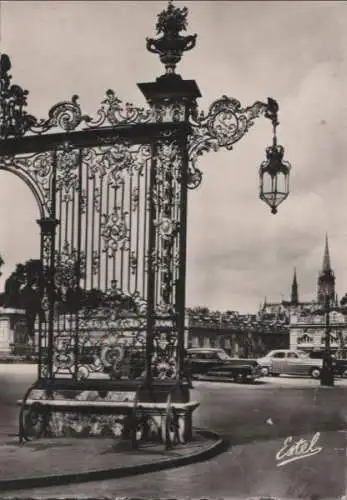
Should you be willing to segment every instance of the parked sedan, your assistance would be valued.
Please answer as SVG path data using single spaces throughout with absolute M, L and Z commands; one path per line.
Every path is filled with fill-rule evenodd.
M 282 374 L 291 375 L 309 376 L 316 379 L 320 379 L 321 372 L 323 365 L 323 359 L 312 359 L 304 351 L 282 350 L 274 350 L 269 352 L 266 356 L 257 359 L 258 362 L 262 369 L 263 375 L 268 375 L 277 376 Z
M 262 376 L 261 369 L 256 359 L 247 359 L 231 358 L 223 349 L 217 348 L 191 348 L 187 350 L 187 357 L 191 374 L 194 379 L 203 376 L 210 378 L 222 378 L 245 381 L 253 381 Z
M 332 354 L 333 363 L 334 371 L 334 375 L 340 377 L 347 378 L 347 359 L 339 358 L 338 356 L 339 352 Z M 313 350 L 308 353 L 308 356 L 312 359 L 323 359 L 325 355 L 325 350 Z

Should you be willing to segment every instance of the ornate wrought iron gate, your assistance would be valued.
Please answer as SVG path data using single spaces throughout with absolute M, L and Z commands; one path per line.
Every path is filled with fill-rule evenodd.
M 76 97 L 51 109 L 48 121 L 37 122 L 20 109 L 22 122 L 21 137 L 9 137 L 9 130 L 4 130 L 1 145 L 1 167 L 19 175 L 30 185 L 40 205 L 42 279 L 40 283 L 46 319 L 40 326 L 39 345 L 40 360 L 39 377 L 72 376 L 78 378 L 103 371 L 112 364 L 119 376 L 140 377 L 146 365 L 147 378 L 164 372 L 173 376 L 182 368 L 182 360 L 176 365 L 176 350 L 183 345 L 184 325 L 184 261 L 186 224 L 187 156 L 187 123 L 185 119 L 185 104 L 176 103 L 165 110 L 169 117 L 161 116 L 159 107 L 153 107 L 147 111 L 126 104 L 124 111 L 114 93 L 109 90 L 96 122 L 83 116 Z M 11 94 L 6 66 L 6 56 L 2 56 L 2 80 Z M 58 133 L 52 133 L 56 127 L 64 130 Z M 35 132 L 25 137 L 23 131 Z
M 126 128 L 121 129 L 122 137 L 116 129 L 121 119 L 116 114 L 116 108 L 107 111 L 113 127 L 107 131 L 94 127 L 80 136 L 86 139 L 86 147 L 77 147 L 73 139 L 65 140 L 52 152 L 44 153 L 52 176 L 52 219 L 59 221 L 54 235 L 53 222 L 42 246 L 42 258 L 46 269 L 50 269 L 48 280 L 51 289 L 46 291 L 49 318 L 48 327 L 41 339 L 50 338 L 54 350 L 48 349 L 47 369 L 50 377 L 69 372 L 78 377 L 101 371 L 112 365 L 118 376 L 140 377 L 145 367 L 142 361 L 146 359 L 147 379 L 153 375 L 153 362 L 160 363 L 173 376 L 176 371 L 177 330 L 181 328 L 181 343 L 184 324 L 179 318 L 180 262 L 180 245 L 186 229 L 182 224 L 184 205 L 182 198 L 182 176 L 186 167 L 181 143 L 185 134 L 181 126 L 170 127 L 164 124 L 152 127 L 150 137 L 142 135 L 141 121 L 149 122 L 151 115 L 134 115 L 134 126 L 129 125 L 128 115 Z M 110 95 L 109 107 L 120 104 Z M 107 132 L 99 136 L 96 131 Z
M 188 189 L 197 187 L 201 181 L 201 173 L 196 167 L 197 158 L 205 152 L 223 147 L 229 149 L 246 134 L 256 117 L 263 113 L 277 126 L 277 103 L 272 100 L 243 108 L 237 100 L 224 96 L 212 104 L 207 115 L 197 113 L 196 100 L 201 94 L 194 80 L 183 80 L 174 70 L 184 51 L 194 48 L 196 36 L 183 36 L 179 34 L 186 26 L 187 8 L 179 9 L 170 4 L 158 17 L 157 32 L 164 34 L 160 39 L 147 39 L 147 49 L 160 55 L 167 72 L 154 82 L 138 84 L 150 107 L 146 109 L 122 103 L 111 90 L 107 92 L 95 119 L 83 115 L 77 96 L 50 109 L 47 120 L 39 120 L 25 111 L 27 92 L 11 82 L 9 57 L 3 54 L 0 59 L 0 168 L 12 172 L 22 178 L 32 190 L 40 208 L 41 246 L 41 274 L 39 284 L 45 317 L 39 327 L 39 378 L 71 377 L 75 380 L 111 372 L 115 378 L 184 378 L 184 341 L 187 205 Z M 282 147 L 278 146 L 274 135 L 274 143 L 268 150 L 263 174 L 267 169 L 276 189 L 267 193 L 273 210 L 288 194 L 277 189 L 277 173 L 287 176 Z

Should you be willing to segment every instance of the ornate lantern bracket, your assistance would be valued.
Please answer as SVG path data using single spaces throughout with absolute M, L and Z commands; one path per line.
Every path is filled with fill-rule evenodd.
M 196 106 L 193 110 L 190 121 L 191 127 L 191 133 L 189 141 L 190 176 L 189 188 L 194 189 L 200 185 L 202 178 L 202 173 L 196 166 L 198 158 L 204 153 L 210 151 L 217 151 L 221 148 L 232 149 L 235 143 L 242 139 L 259 116 L 263 115 L 272 122 L 274 134 L 274 141 L 276 141 L 276 129 L 279 124 L 278 117 L 279 104 L 272 98 L 268 98 L 266 103 L 259 101 L 250 106 L 244 108 L 238 100 L 224 95 L 212 103 L 207 114 L 198 111 Z M 275 185 L 278 174 L 285 174 L 288 181 L 290 165 L 286 162 L 282 162 L 284 151 L 283 147 L 274 142 L 273 146 L 267 149 L 268 160 L 273 159 L 268 166 L 264 164 L 264 169 L 262 173 L 262 180 L 267 172 L 272 173 Z M 277 184 L 272 187 L 269 192 L 263 190 L 260 197 L 270 205 L 272 213 L 276 213 L 276 207 L 288 196 L 288 182 L 287 182 L 285 191 L 278 191 Z

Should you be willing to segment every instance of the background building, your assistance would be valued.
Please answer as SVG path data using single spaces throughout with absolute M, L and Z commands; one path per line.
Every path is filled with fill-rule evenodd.
M 343 349 L 347 341 L 347 321 L 346 308 L 339 305 L 338 298 L 335 289 L 335 275 L 331 266 L 328 238 L 326 235 L 322 266 L 318 274 L 316 298 L 309 302 L 301 302 L 299 299 L 299 289 L 296 270 L 294 272 L 290 300 L 277 303 L 268 303 L 265 301 L 261 311 L 262 316 L 277 315 L 284 317 L 289 329 L 290 339 L 290 348 L 304 350 L 321 349 L 325 346 L 326 296 L 329 300 L 329 315 L 331 330 L 331 350 Z
M 188 310 L 189 342 L 189 347 L 223 347 L 228 354 L 238 357 L 256 357 L 261 356 L 273 348 L 288 348 L 289 344 L 289 331 L 288 326 L 282 320 L 278 319 L 274 320 L 260 317 L 256 314 L 240 314 L 234 311 L 228 311 L 224 312 L 216 311 L 211 311 L 206 308 L 196 308 Z
M 300 301 L 298 277 L 295 268 L 292 282 L 290 299 L 277 302 L 269 302 L 265 299 L 257 314 L 240 314 L 234 311 L 212 311 L 205 307 L 199 307 L 188 310 L 188 345 L 192 347 L 223 347 L 230 355 L 242 357 L 253 357 L 260 356 L 272 349 L 285 348 L 308 350 L 324 348 L 325 338 L 325 296 L 329 297 L 331 336 L 331 350 L 343 349 L 347 342 L 347 300 L 346 307 L 339 305 L 335 289 L 335 276 L 331 266 L 328 237 L 326 235 L 322 266 L 318 274 L 316 297 L 311 301 Z
M 290 348 L 308 351 L 315 349 L 324 349 L 325 343 L 325 323 L 326 319 L 324 311 L 318 310 L 311 313 L 306 313 L 292 314 L 289 327 L 290 333 Z M 347 341 L 347 316 L 335 307 L 329 312 L 330 326 L 330 347 L 332 351 L 343 351 Z

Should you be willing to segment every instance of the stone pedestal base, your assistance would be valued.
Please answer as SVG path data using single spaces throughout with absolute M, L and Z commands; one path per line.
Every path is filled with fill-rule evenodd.
M 24 311 L 16 309 L 10 308 L 4 308 L 0 307 L 0 356 L 5 355 L 12 354 L 12 346 L 17 342 L 19 342 L 21 335 L 23 329 L 25 329 L 25 318 Z
M 121 439 L 131 439 L 134 443 L 147 442 L 162 442 L 170 446 L 174 444 L 184 444 L 192 439 L 192 413 L 199 403 L 171 403 L 169 398 L 166 403 L 149 402 L 136 400 L 134 393 L 122 393 L 114 391 L 107 391 L 101 396 L 99 391 L 83 391 L 67 399 L 66 391 L 49 395 L 46 391 L 39 389 L 32 389 L 30 393 L 30 398 L 21 403 L 20 428 L 20 435 L 29 440 L 43 436 L 52 437 L 111 437 Z

